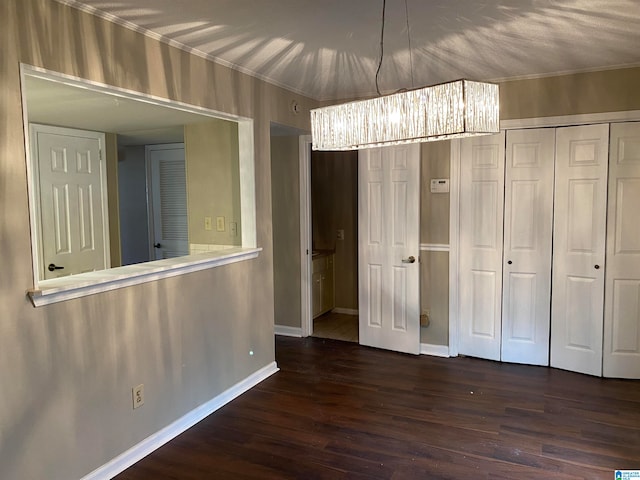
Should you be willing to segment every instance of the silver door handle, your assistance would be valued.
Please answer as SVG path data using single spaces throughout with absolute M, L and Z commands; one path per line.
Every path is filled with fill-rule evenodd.
M 408 258 L 404 258 L 402 259 L 402 263 L 415 263 L 416 260 L 414 256 L 409 256 Z

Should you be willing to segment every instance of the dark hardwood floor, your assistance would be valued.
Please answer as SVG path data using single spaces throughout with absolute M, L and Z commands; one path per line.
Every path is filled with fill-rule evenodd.
M 277 359 L 280 371 L 115 478 L 120 480 L 259 479 L 560 479 L 581 478 L 614 479 L 614 469 L 640 469 L 640 381 L 601 379 L 549 368 L 504 364 L 469 358 L 416 357 L 362 347 L 352 343 L 314 338 L 303 339 L 276 337 Z

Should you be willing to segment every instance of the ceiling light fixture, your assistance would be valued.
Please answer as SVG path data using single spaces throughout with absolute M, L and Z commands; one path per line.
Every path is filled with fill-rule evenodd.
M 311 110 L 312 146 L 313 150 L 351 150 L 489 134 L 499 132 L 499 90 L 497 84 L 473 81 L 465 79 L 401 92 L 370 99 L 329 106 Z M 386 0 L 383 2 L 380 62 L 376 73 L 376 86 L 379 96 L 378 77 L 383 58 L 385 11 Z M 407 29 L 409 34 L 407 9 Z M 411 73 L 413 82 L 413 67 Z

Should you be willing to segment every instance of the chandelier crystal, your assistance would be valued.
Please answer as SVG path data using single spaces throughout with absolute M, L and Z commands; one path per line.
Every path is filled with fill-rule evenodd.
M 311 110 L 312 146 L 313 150 L 353 150 L 410 143 L 431 141 L 495 133 L 499 132 L 499 89 L 497 84 L 464 80 L 457 81 L 411 90 L 366 100 L 325 107 Z

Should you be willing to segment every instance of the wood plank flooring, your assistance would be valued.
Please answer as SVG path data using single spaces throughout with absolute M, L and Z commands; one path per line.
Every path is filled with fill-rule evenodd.
M 276 358 L 280 371 L 115 478 L 120 480 L 271 479 L 614 479 L 614 469 L 640 469 L 640 381 L 602 379 L 549 368 L 513 365 L 468 358 L 415 357 L 363 347 L 356 344 L 325 339 L 276 337 Z

